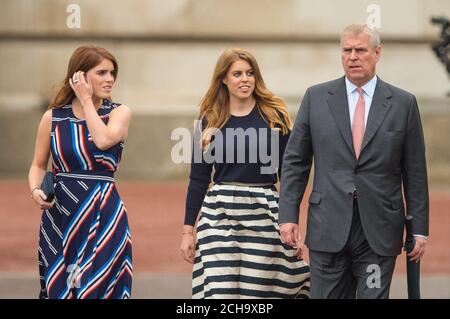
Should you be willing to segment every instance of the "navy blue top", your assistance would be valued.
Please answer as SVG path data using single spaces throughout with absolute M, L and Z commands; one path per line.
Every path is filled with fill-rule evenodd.
M 280 130 L 271 130 L 268 123 L 261 114 L 256 105 L 249 114 L 244 116 L 232 116 L 220 130 L 221 136 L 213 135 L 211 143 L 205 151 L 200 148 L 200 140 L 201 136 L 200 127 L 196 128 L 195 132 L 189 185 L 187 195 L 184 225 L 194 225 L 211 180 L 212 170 L 214 166 L 214 174 L 213 179 L 214 183 L 226 182 L 275 184 L 280 176 L 282 160 L 289 134 L 283 135 Z M 271 145 L 278 148 L 273 154 Z M 201 127 L 206 128 L 205 120 Z

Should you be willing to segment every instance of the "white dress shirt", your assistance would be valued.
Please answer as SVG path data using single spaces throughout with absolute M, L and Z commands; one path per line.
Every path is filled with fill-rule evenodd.
M 359 98 L 359 94 L 357 91 L 358 87 L 354 84 L 346 77 L 345 78 L 349 111 L 351 128 L 352 126 L 357 102 Z M 367 121 L 373 97 L 377 82 L 377 78 L 376 74 L 373 78 L 362 87 L 365 101 L 365 129 L 367 126 Z

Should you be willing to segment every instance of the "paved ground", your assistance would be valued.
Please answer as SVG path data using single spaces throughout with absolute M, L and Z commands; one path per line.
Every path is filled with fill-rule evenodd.
M 190 274 L 191 267 L 180 258 L 179 243 L 183 216 L 186 187 L 185 183 L 160 183 L 122 182 L 118 181 L 118 189 L 127 207 L 133 241 L 133 260 L 135 273 L 134 298 L 189 298 Z M 40 212 L 30 199 L 26 181 L 0 181 L 0 277 L 0 298 L 17 297 L 34 298 L 37 285 L 37 273 L 37 240 L 40 218 Z M 450 191 L 431 189 L 431 200 L 430 237 L 426 256 L 422 263 L 422 285 L 424 298 L 450 298 Z M 404 255 L 400 255 L 398 259 L 391 297 L 401 298 L 405 296 L 404 283 L 405 268 Z M 302 228 L 304 233 L 306 218 L 303 218 Z M 302 212 L 307 208 L 303 203 Z
M 186 275 L 176 275 L 141 273 L 137 273 L 134 277 L 132 298 L 141 299 L 186 299 L 190 298 L 191 278 Z M 0 273 L 0 299 L 36 299 L 39 289 L 39 285 L 36 279 L 36 273 Z M 427 276 L 421 279 L 421 293 L 423 299 L 438 298 L 450 299 L 450 276 Z M 404 275 L 394 277 L 392 284 L 390 298 L 393 299 L 407 299 L 406 280 Z

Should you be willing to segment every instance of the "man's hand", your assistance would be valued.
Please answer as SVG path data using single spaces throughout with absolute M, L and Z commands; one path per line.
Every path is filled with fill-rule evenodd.
M 280 225 L 281 241 L 286 244 L 296 249 L 296 255 L 299 260 L 302 258 L 303 250 L 303 242 L 301 237 L 299 233 L 299 225 L 295 223 L 287 223 Z
M 290 246 L 295 247 L 297 244 L 298 235 L 299 229 L 298 224 L 294 223 L 287 223 L 280 225 L 280 229 L 281 237 L 282 242 Z
M 407 256 L 410 257 L 410 261 L 414 261 L 419 262 L 420 260 L 423 256 L 425 252 L 425 247 L 427 240 L 426 238 L 416 236 L 414 237 L 415 241 L 415 245 L 413 249 Z

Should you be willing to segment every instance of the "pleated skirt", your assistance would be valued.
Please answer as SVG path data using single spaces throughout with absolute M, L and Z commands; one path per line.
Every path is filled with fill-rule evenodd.
M 197 227 L 196 248 L 193 271 L 192 298 L 227 298 L 231 299 L 248 298 L 309 298 L 309 268 L 304 260 L 298 260 L 295 254 L 295 249 L 281 242 L 278 223 L 278 194 L 275 186 L 260 186 L 220 184 L 216 184 L 208 192 L 203 202 Z

